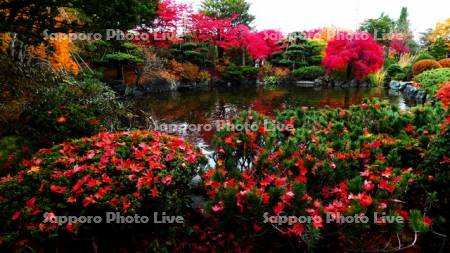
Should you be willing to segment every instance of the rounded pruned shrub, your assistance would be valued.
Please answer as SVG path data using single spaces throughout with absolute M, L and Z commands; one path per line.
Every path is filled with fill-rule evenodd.
M 418 54 L 415 58 L 415 62 L 417 62 L 423 60 L 436 60 L 435 57 L 430 54 L 426 52 L 425 52 Z
M 450 68 L 450 58 L 445 58 L 447 59 L 443 59 L 439 61 L 439 64 L 444 68 Z
M 138 215 L 153 218 L 153 212 L 165 212 L 171 215 L 182 215 L 190 202 L 190 183 L 206 160 L 200 151 L 180 138 L 149 131 L 135 131 L 137 132 L 101 133 L 93 137 L 80 139 L 62 143 L 49 149 L 42 149 L 30 160 L 22 161 L 22 169 L 17 175 L 0 178 L 0 241 L 11 247 L 18 244 L 39 243 L 39 239 L 47 240 L 62 238 L 91 238 L 99 241 L 102 236 L 109 242 L 114 242 L 114 237 L 108 237 L 113 233 L 124 238 L 131 234 L 135 236 L 143 231 L 149 235 L 156 234 L 156 238 L 163 233 L 165 229 L 156 229 L 152 219 L 144 228 L 135 223 L 131 224 L 106 223 L 106 212 L 115 212 L 121 215 Z M 103 219 L 101 224 L 64 222 L 57 225 L 51 221 L 63 221 L 56 217 L 73 216 L 78 217 L 99 216 Z M 50 221 L 45 223 L 46 217 Z
M 292 73 L 295 78 L 299 80 L 314 80 L 325 75 L 325 70 L 320 66 L 309 66 L 305 67 L 302 67 L 295 70 Z
M 423 72 L 428 70 L 440 68 L 442 66 L 435 60 L 420 60 L 413 65 L 412 70 L 413 76 L 415 76 L 420 74 Z

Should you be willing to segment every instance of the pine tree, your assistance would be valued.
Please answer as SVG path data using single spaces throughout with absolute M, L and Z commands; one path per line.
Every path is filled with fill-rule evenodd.
M 218 18 L 220 19 L 234 17 L 232 16 L 237 15 L 237 17 L 233 20 L 234 25 L 243 24 L 248 26 L 254 21 L 255 17 L 249 13 L 250 5 L 246 0 L 202 0 L 200 11 L 208 16 Z

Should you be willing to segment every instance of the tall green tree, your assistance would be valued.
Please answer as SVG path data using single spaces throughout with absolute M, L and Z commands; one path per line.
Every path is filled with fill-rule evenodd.
M 403 7 L 399 18 L 396 23 L 396 30 L 397 32 L 406 33 L 411 33 L 410 29 L 410 25 L 409 18 L 408 20 L 409 14 L 407 8 L 408 7 Z
M 208 16 L 219 18 L 228 18 L 234 15 L 238 15 L 233 24 L 244 24 L 249 26 L 255 18 L 254 16 L 249 13 L 250 5 L 246 0 L 202 0 L 200 11 Z
M 374 38 L 381 43 L 387 46 L 388 45 L 390 41 L 387 37 L 387 35 L 391 33 L 394 29 L 396 24 L 396 22 L 386 14 L 382 13 L 379 18 L 373 19 L 368 19 L 364 21 L 361 25 L 359 29 L 360 31 L 364 31 L 370 33 L 373 37 Z

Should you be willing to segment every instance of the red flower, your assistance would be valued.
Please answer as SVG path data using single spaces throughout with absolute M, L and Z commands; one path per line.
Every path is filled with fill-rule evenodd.
M 254 223 L 253 226 L 253 230 L 257 233 L 261 232 L 261 231 L 263 227 L 260 225 L 256 223 Z
M 273 210 L 276 215 L 278 215 L 283 212 L 284 208 L 285 207 L 283 202 L 278 202 L 278 204 L 277 205 L 273 207 Z
M 21 211 L 16 211 L 11 218 L 12 221 L 14 221 L 18 219 L 21 215 Z
M 162 178 L 161 182 L 165 185 L 170 185 L 172 181 L 173 176 L 166 176 Z
M 432 219 L 428 217 L 425 216 L 423 219 L 423 223 L 429 226 L 432 224 Z
M 372 205 L 373 201 L 370 195 L 368 195 L 364 193 L 360 193 L 359 195 L 358 193 L 358 199 L 360 204 L 364 207 L 368 207 L 368 206 Z
M 66 122 L 66 118 L 64 117 L 60 117 L 56 119 L 56 122 L 59 123 L 65 123 Z
M 65 187 L 53 185 L 51 187 L 50 185 L 50 190 L 53 192 L 63 194 L 66 192 L 67 188 Z
M 212 211 L 216 213 L 220 212 L 224 209 L 224 205 L 223 201 L 221 201 L 212 207 Z
M 366 191 L 370 191 L 374 189 L 374 185 L 371 181 L 365 180 L 363 185 L 363 189 Z
M 291 235 L 295 236 L 299 236 L 303 234 L 304 230 L 304 228 L 303 224 L 299 223 L 295 223 L 292 227 L 293 228 L 288 229 L 288 233 Z
M 83 206 L 86 207 L 96 202 L 93 196 L 91 195 L 87 197 L 83 200 Z
M 151 196 L 153 197 L 157 197 L 158 195 L 158 189 L 155 187 L 153 187 L 151 192 Z

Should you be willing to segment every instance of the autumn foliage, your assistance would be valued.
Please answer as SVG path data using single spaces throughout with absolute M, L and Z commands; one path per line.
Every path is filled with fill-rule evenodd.
M 413 65 L 412 72 L 414 76 L 418 75 L 428 70 L 440 68 L 441 66 L 438 61 L 432 60 L 420 60 Z
M 374 73 L 380 69 L 383 65 L 383 49 L 368 33 L 355 33 L 351 34 L 347 33 L 339 33 L 336 38 L 328 43 L 326 50 L 326 55 L 322 63 L 325 69 L 329 72 L 346 72 L 348 80 L 353 77 L 359 80 L 372 73 Z
M 22 170 L 15 176 L 2 178 L 0 182 L 0 207 L 2 211 L 0 220 L 2 237 L 6 234 L 13 237 L 8 240 L 17 241 L 25 238 L 27 242 L 35 236 L 45 237 L 69 234 L 76 237 L 78 233 L 95 231 L 93 224 L 69 223 L 61 225 L 43 222 L 43 214 L 47 212 L 50 217 L 65 215 L 96 215 L 109 211 L 132 215 L 136 214 L 152 216 L 154 211 L 181 212 L 187 203 L 185 195 L 190 193 L 188 185 L 204 158 L 200 151 L 180 138 L 170 136 L 156 132 L 140 131 L 136 132 L 104 133 L 91 137 L 63 143 L 50 149 L 42 149 L 30 160 L 22 161 Z
M 446 82 L 446 83 L 440 85 L 440 87 L 436 94 L 436 95 L 439 99 L 444 105 L 444 106 L 448 108 L 450 103 L 450 82 Z
M 450 58 L 445 58 L 447 59 L 443 59 L 438 62 L 443 68 L 450 68 Z
M 50 58 L 50 61 L 53 67 L 58 70 L 64 70 L 72 73 L 77 74 L 79 70 L 78 64 L 72 58 L 70 50 L 71 43 L 68 37 L 62 36 L 57 39 L 50 40 L 50 43 L 53 48 L 53 53 Z

